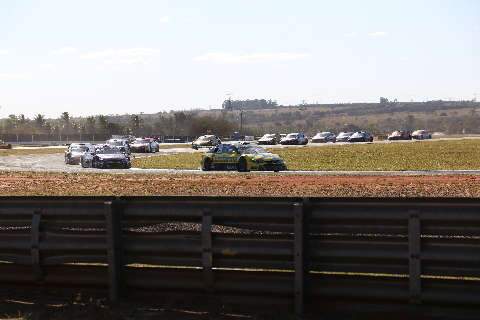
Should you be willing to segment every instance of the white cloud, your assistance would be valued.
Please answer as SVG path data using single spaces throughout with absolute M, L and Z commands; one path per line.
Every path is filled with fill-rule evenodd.
M 163 16 L 159 18 L 159 22 L 162 23 L 166 23 L 170 22 L 170 17 L 168 16 Z
M 27 73 L 0 73 L 0 80 L 28 80 L 32 78 L 32 75 Z
M 5 55 L 9 54 L 9 51 L 5 49 L 0 49 L 0 55 Z
M 384 31 L 378 31 L 374 32 L 368 33 L 368 36 L 373 37 L 382 37 L 387 36 L 388 33 Z
M 106 64 L 146 64 L 152 61 L 152 59 L 159 56 L 160 50 L 152 48 L 129 48 L 127 49 L 110 49 L 99 51 L 95 51 L 87 53 L 82 55 L 81 58 L 87 60 L 92 60 L 101 61 Z
M 347 33 L 343 36 L 348 37 L 353 37 L 357 36 L 357 32 L 349 32 L 351 33 Z
M 41 67 L 39 68 L 46 69 L 52 69 L 56 66 L 54 64 L 48 63 L 44 63 L 39 65 Z
M 53 55 L 70 55 L 78 53 L 79 50 L 77 48 L 71 47 L 64 47 L 59 49 L 53 50 L 50 53 Z
M 225 63 L 237 64 L 238 63 L 246 63 L 269 62 L 290 61 L 303 59 L 309 57 L 310 54 L 303 53 L 281 52 L 260 53 L 242 54 L 236 54 L 224 52 L 211 52 L 194 58 L 194 61 L 208 62 Z

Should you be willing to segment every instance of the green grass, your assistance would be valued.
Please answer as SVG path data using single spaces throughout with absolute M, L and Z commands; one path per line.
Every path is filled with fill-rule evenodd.
M 392 170 L 396 171 L 409 170 L 457 170 L 480 169 L 480 140 L 462 140 L 458 141 L 445 141 L 383 144 L 341 145 L 318 147 L 271 149 L 271 151 L 281 156 L 285 161 L 289 170 L 325 170 L 329 171 L 336 170 L 369 171 Z M 197 153 L 178 153 L 180 154 L 158 156 L 141 159 L 135 159 L 133 165 L 140 168 L 198 169 L 201 155 Z
M 66 147 L 59 147 L 57 148 L 48 148 L 26 149 L 0 149 L 0 156 L 19 155 L 33 155 L 52 154 L 63 153 L 66 149 Z
M 480 169 L 480 140 L 465 140 L 463 141 L 446 141 L 403 143 L 357 145 L 348 145 L 325 147 L 280 150 L 276 152 L 285 160 L 289 169 L 294 170 L 349 170 L 358 171 L 381 170 L 437 170 Z
M 147 169 L 157 168 L 164 169 L 195 169 L 200 168 L 201 153 L 177 153 L 179 154 L 160 155 L 143 158 L 139 158 L 133 159 L 132 164 L 133 167 Z
M 177 144 L 171 143 L 173 144 L 160 144 L 159 147 L 161 149 L 181 148 L 191 148 L 191 144 Z

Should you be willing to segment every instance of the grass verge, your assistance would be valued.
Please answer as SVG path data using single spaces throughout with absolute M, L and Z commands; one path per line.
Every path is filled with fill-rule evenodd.
M 332 146 L 299 148 L 295 147 L 282 149 L 271 149 L 271 151 L 281 156 L 285 161 L 289 170 L 319 170 L 332 171 L 336 170 L 359 171 L 375 171 L 434 170 L 469 170 L 480 169 L 480 140 L 473 140 L 446 141 L 401 143 L 336 145 Z M 198 169 L 201 155 L 197 153 L 178 153 L 180 154 L 164 155 L 134 160 L 133 166 L 138 168 L 193 169 Z
M 0 149 L 0 156 L 12 156 L 31 155 L 35 155 L 54 154 L 63 153 L 66 149 L 66 147 L 60 147 L 56 148 L 39 148 L 31 149 L 27 148 L 23 149 L 24 148 L 14 149 Z
M 159 168 L 162 169 L 196 169 L 200 168 L 200 164 L 201 154 L 197 153 L 177 153 L 179 154 L 159 155 L 142 158 L 133 159 L 132 164 L 133 167 L 145 169 Z
M 175 143 L 170 144 L 164 143 L 166 144 L 159 144 L 159 148 L 162 149 L 182 148 L 191 148 L 191 144 L 173 144 Z

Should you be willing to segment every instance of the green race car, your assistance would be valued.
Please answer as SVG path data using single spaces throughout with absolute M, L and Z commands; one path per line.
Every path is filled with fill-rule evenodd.
M 203 171 L 216 170 L 237 170 L 241 172 L 247 172 L 251 170 L 268 171 L 273 171 L 275 172 L 287 170 L 285 163 L 278 155 L 271 153 L 260 147 L 253 145 L 227 144 L 221 144 L 211 149 L 202 156 L 201 167 Z

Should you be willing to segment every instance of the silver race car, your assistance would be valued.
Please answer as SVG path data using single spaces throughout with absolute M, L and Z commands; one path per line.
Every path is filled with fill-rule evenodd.
M 130 148 L 131 152 L 138 153 L 154 153 L 159 151 L 159 145 L 154 139 L 150 138 L 137 138 L 130 144 Z
M 131 168 L 130 158 L 122 148 L 110 146 L 111 145 L 99 145 L 101 146 L 96 146 L 93 152 L 88 152 L 83 154 L 80 161 L 83 168 L 100 168 L 104 169 L 111 168 L 120 168 L 127 169 Z
M 88 143 L 72 143 L 65 152 L 64 159 L 65 157 L 65 163 L 69 165 L 78 165 L 80 162 L 82 155 L 87 152 L 91 152 L 95 150 L 93 150 L 93 145 Z

